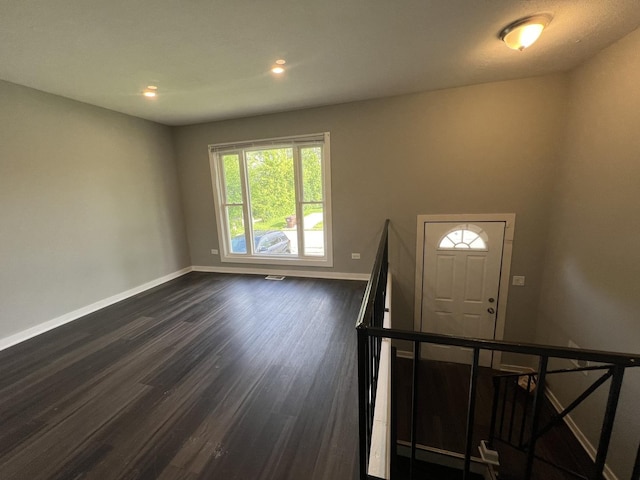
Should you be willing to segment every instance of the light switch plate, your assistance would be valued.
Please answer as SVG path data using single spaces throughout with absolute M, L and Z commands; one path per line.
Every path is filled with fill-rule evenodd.
M 524 286 L 525 284 L 525 276 L 515 276 L 515 274 L 512 278 L 512 285 L 517 286 Z

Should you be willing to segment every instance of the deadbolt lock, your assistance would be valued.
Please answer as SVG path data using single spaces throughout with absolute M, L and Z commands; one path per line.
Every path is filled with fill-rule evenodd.
M 495 299 L 494 298 L 490 298 L 488 299 L 489 303 L 494 303 L 495 301 Z

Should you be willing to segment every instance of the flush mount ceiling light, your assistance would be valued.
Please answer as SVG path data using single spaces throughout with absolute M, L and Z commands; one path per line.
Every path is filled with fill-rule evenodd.
M 149 85 L 144 89 L 143 94 L 146 97 L 152 98 L 157 96 L 157 93 L 158 87 L 154 85 Z
M 277 74 L 281 74 L 285 71 L 284 66 L 287 62 L 283 59 L 278 59 L 272 67 L 270 72 Z
M 521 51 L 533 44 L 540 36 L 545 27 L 549 24 L 552 18 L 550 15 L 536 15 L 521 19 L 505 27 L 500 33 L 499 37 L 509 48 Z

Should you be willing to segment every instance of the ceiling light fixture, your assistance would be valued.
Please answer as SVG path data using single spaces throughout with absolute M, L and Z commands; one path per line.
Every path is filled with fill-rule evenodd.
M 144 89 L 143 94 L 146 97 L 152 98 L 157 96 L 157 93 L 158 87 L 154 85 L 149 85 Z
M 275 65 L 272 66 L 271 71 L 276 74 L 282 74 L 285 70 L 284 66 L 287 62 L 283 59 L 279 59 L 275 61 Z
M 521 19 L 510 24 L 501 31 L 499 37 L 509 48 L 521 51 L 533 44 L 540 36 L 545 27 L 549 24 L 552 19 L 551 15 L 536 15 Z

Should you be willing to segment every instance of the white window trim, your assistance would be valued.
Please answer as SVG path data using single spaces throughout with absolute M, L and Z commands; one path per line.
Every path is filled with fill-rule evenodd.
M 257 139 L 245 141 L 215 144 L 209 145 L 210 170 L 212 180 L 217 229 L 221 262 L 273 265 L 303 266 L 316 267 L 333 267 L 332 228 L 330 146 L 330 132 L 264 139 Z M 227 226 L 223 199 L 224 185 L 219 181 L 223 176 L 217 152 L 246 149 L 256 149 L 295 144 L 302 144 L 306 141 L 317 141 L 323 139 L 323 160 L 322 164 L 323 186 L 324 220 L 323 226 L 325 253 L 323 257 L 301 255 L 300 250 L 297 257 L 283 256 L 271 256 L 230 253 L 230 247 L 225 230 Z M 297 193 L 301 191 L 299 168 L 296 154 L 294 168 Z M 304 202 L 296 198 L 296 218 L 302 218 L 302 206 Z M 304 232 L 302 228 L 298 228 L 298 245 L 302 245 Z M 241 171 L 241 175 L 244 179 L 245 172 Z M 246 205 L 247 199 L 242 198 Z M 249 220 L 245 217 L 245 223 Z

